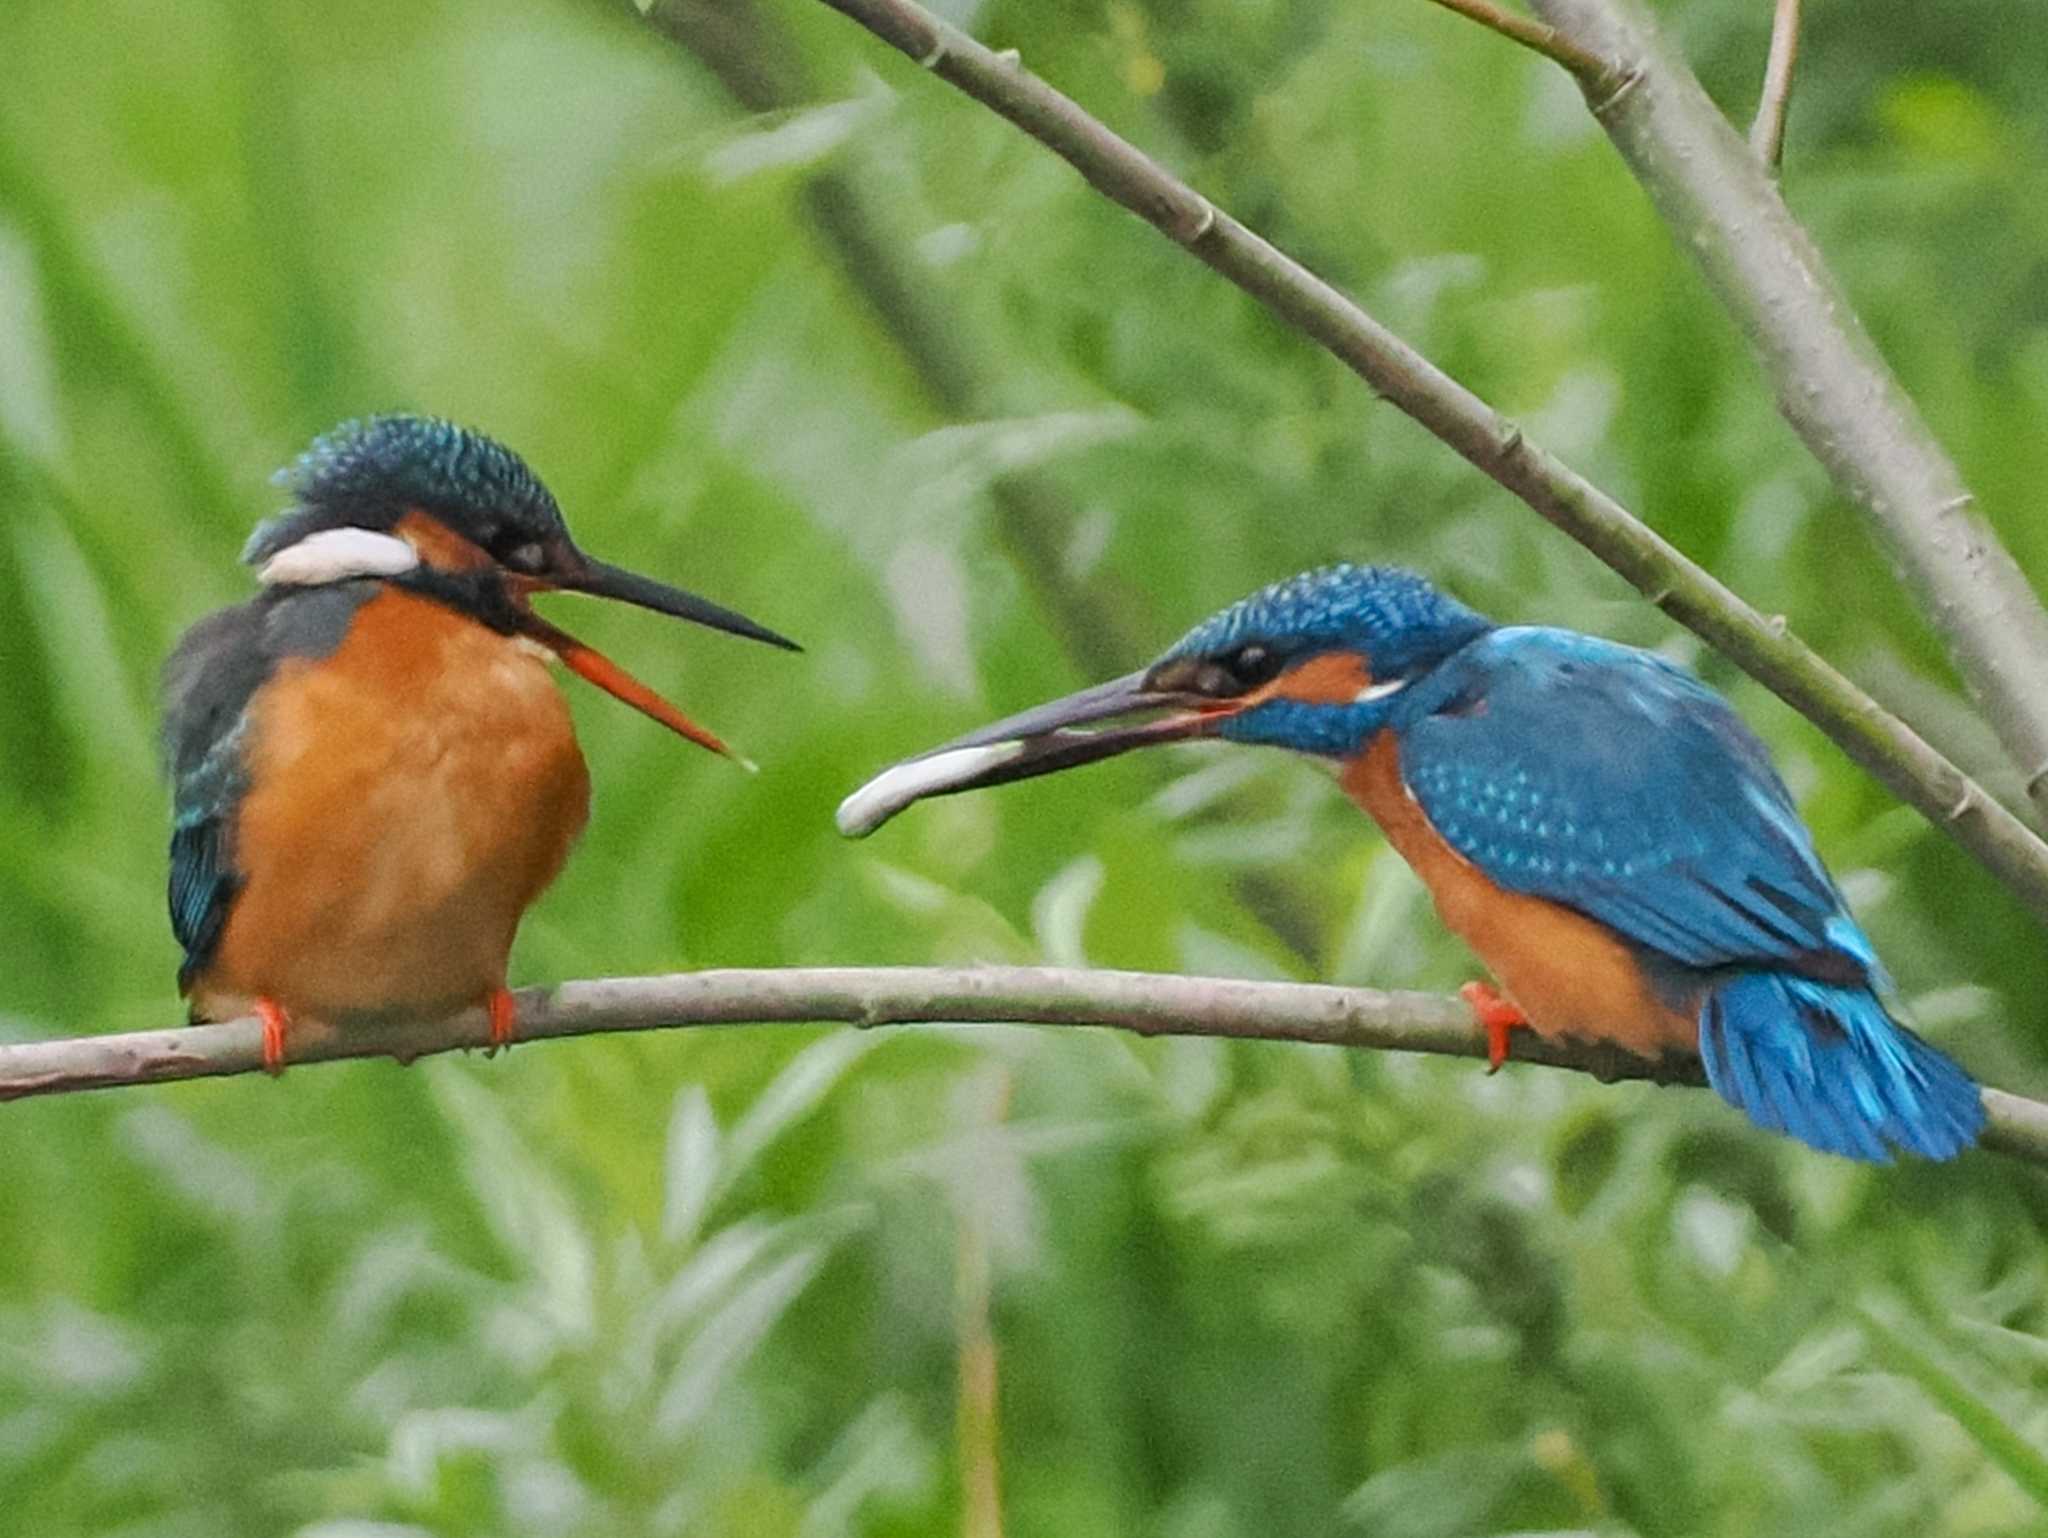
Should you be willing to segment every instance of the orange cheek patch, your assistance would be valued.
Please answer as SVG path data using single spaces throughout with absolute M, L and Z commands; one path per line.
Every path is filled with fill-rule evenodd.
M 1252 704 L 1266 699 L 1281 698 L 1317 704 L 1350 704 L 1374 682 L 1364 659 L 1355 653 L 1333 652 L 1317 656 L 1283 673 L 1245 703 Z
M 473 570 L 495 564 L 485 550 L 416 508 L 404 514 L 393 527 L 393 532 L 412 546 L 424 564 L 445 571 Z

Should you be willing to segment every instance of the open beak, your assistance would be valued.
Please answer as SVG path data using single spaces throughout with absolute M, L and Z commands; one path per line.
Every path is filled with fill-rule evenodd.
M 617 600 L 793 651 L 802 650 L 796 643 L 737 613 L 690 593 L 574 552 L 558 555 L 555 568 L 543 576 L 523 577 L 508 572 L 508 578 L 519 596 L 550 590 L 574 591 Z M 604 655 L 526 609 L 520 618 L 523 632 L 553 650 L 570 670 L 690 741 L 743 764 L 748 762 L 716 736 Z
M 847 837 L 864 837 L 915 801 L 1033 777 L 1101 760 L 1140 747 L 1207 735 L 1237 704 L 1148 688 L 1149 669 L 1101 684 L 991 724 L 884 770 L 847 797 L 837 810 L 837 827 Z M 1157 718 L 1081 731 L 1081 725 L 1162 711 L 1174 712 Z

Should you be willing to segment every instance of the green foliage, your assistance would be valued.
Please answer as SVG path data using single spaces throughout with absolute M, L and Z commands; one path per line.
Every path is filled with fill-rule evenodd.
M 340 417 L 405 404 L 477 422 L 531 458 L 592 550 L 740 606 L 810 645 L 801 660 L 586 607 L 569 619 L 766 765 L 753 780 L 575 689 L 598 801 L 585 846 L 521 936 L 518 980 L 703 965 L 1031 958 L 1445 987 L 1469 973 L 1409 874 L 1314 772 L 1275 756 L 1191 752 L 924 807 L 861 847 L 831 833 L 836 798 L 888 757 L 1123 664 L 1256 583 L 1338 555 L 1415 563 L 1502 616 L 1573 624 L 1693 659 L 1764 730 L 1925 1028 L 1991 1079 L 2042 1090 L 2048 951 L 2013 903 L 1822 741 L 1292 334 L 987 115 L 803 0 L 779 7 L 830 104 L 754 121 L 626 10 L 586 4 L 98 7 L 59 0 L 0 11 L 0 668 L 1 1034 L 164 1025 L 173 1015 L 152 678 L 179 627 L 248 589 L 234 551 L 275 498 L 262 477 Z M 1007 1530 L 1178 1538 L 1511 1533 L 1967 1535 L 2035 1532 L 2048 1486 L 2047 1184 L 2006 1161 L 1866 1171 L 1758 1135 L 1706 1096 L 1303 1049 L 989 1028 L 862 1035 L 743 1029 L 523 1048 L 504 1061 L 349 1067 L 0 1107 L 0 1532 L 147 1535 L 929 1535 L 963 1525 L 962 1342 L 992 1331 Z M 1420 0 L 986 0 L 969 19 L 1367 304 L 1977 765 L 1996 760 L 1876 552 L 1777 417 L 1744 350 L 1557 73 Z M 1815 0 L 1787 154 L 1788 191 L 2025 566 L 2048 572 L 2048 254 L 2048 37 L 2008 0 L 1922 6 Z M 978 419 L 954 423 L 813 228 L 803 188 L 823 168 L 856 188 L 885 259 L 980 371 Z M 1661 9 L 1732 113 L 1752 101 L 1768 6 L 1672 0 Z M 1058 539 L 1032 558 L 992 484 L 1022 469 L 1050 484 Z M 1067 633 L 1045 593 L 1066 583 L 1106 605 L 1127 637 Z

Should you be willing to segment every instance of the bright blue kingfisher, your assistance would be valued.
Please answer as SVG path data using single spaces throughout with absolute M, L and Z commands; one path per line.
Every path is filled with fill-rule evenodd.
M 1339 564 L 1269 586 L 1201 623 L 1148 668 L 1006 719 L 883 771 L 841 805 L 840 830 L 860 837 L 916 800 L 1084 765 L 1141 746 L 1208 736 L 1282 747 L 1335 762 L 1341 783 L 1427 884 L 1443 921 L 1469 944 L 1506 990 L 1474 982 L 1464 989 L 1500 1066 L 1513 1029 L 1613 1042 L 1642 1056 L 1698 1052 L 1712 1088 L 1758 1124 L 1832 1153 L 1884 1162 L 1893 1148 L 1943 1160 L 1974 1144 L 1985 1121 L 1981 1094 L 1968 1075 L 1888 1013 L 1886 973 L 1823 865 L 1764 746 L 1719 696 L 1663 657 L 1559 628 L 1499 626 L 1405 570 Z
M 185 953 L 178 979 L 195 1021 L 259 1015 L 266 1068 L 283 1068 L 287 1024 L 296 1016 L 335 1026 L 370 1017 L 437 1017 L 483 1003 L 496 1046 L 516 1035 L 506 962 L 520 917 L 558 873 L 588 817 L 589 782 L 564 699 L 548 675 L 551 658 L 693 742 L 726 754 L 725 745 L 615 664 L 532 612 L 530 597 L 558 589 L 607 597 L 788 649 L 795 644 L 729 609 L 589 557 L 572 542 L 556 501 L 523 460 L 496 441 L 443 420 L 398 413 L 345 424 L 324 435 L 278 477 L 291 505 L 254 529 L 242 559 L 258 569 L 260 596 L 197 622 L 165 664 L 163 740 L 176 802 L 168 890 L 172 928 Z

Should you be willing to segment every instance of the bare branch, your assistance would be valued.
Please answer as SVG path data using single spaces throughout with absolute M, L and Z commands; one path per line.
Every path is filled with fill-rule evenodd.
M 1749 136 L 1752 151 L 1763 165 L 1776 172 L 1782 162 L 1783 142 L 1798 46 L 1801 11 L 1801 0 L 1776 0 L 1773 28 L 1759 105 Z
M 2035 808 L 2048 813 L 2048 692 L 2040 684 L 2048 663 L 2048 612 L 1963 485 L 1960 475 L 1875 347 L 1807 232 L 1794 220 L 1769 174 L 1727 122 L 1636 0 L 1532 0 L 1539 12 L 1576 40 L 1620 61 L 1635 88 L 1613 95 L 1587 94 L 1593 111 L 1659 209 L 1678 244 L 1693 254 L 1724 304 L 1742 325 L 1776 388 L 1780 409 L 1839 487 L 1864 511 L 1946 644 L 1952 660 L 2022 775 Z
M 1235 1038 L 1486 1058 L 1486 1037 L 1461 999 L 1442 995 L 1121 971 L 994 966 L 727 970 L 571 982 L 517 994 L 522 1042 L 618 1032 L 744 1024 L 842 1023 L 856 1025 L 1004 1023 L 1118 1028 L 1140 1034 Z M 247 1018 L 221 1024 L 0 1045 L 0 1100 L 261 1071 L 261 1025 Z M 489 1046 L 489 1021 L 480 1009 L 444 1020 L 335 1031 L 305 1025 L 290 1038 L 292 1068 L 344 1059 L 389 1056 L 407 1063 L 424 1056 Z M 1606 1046 L 1552 1042 L 1527 1034 L 1516 1037 L 1514 1061 L 1582 1071 L 1599 1078 L 1701 1086 L 1705 1079 L 1697 1059 L 1676 1056 L 1653 1062 Z M 1988 1089 L 1985 1146 L 2048 1164 L 2048 1104 Z
M 1577 45 L 1549 25 L 1507 10 L 1489 0 L 1432 0 L 1435 4 L 1464 16 L 1520 45 L 1554 61 L 1578 78 L 1589 81 L 1601 80 L 1610 74 L 1608 63 L 1596 54 Z
M 1757 612 L 1596 486 L 1527 439 L 1523 432 L 1341 293 L 1221 210 L 1031 72 L 1012 54 L 998 54 L 909 0 L 824 0 L 879 38 L 1028 132 L 1071 163 L 1097 190 L 1145 219 L 1338 357 L 1374 389 L 1621 574 L 1673 618 L 1690 628 L 1827 732 L 1858 763 L 1970 851 L 2044 919 L 2048 919 L 2048 846 L 1958 767 L 1793 635 L 1783 621 Z M 1627 77 L 1609 96 L 1629 96 Z

